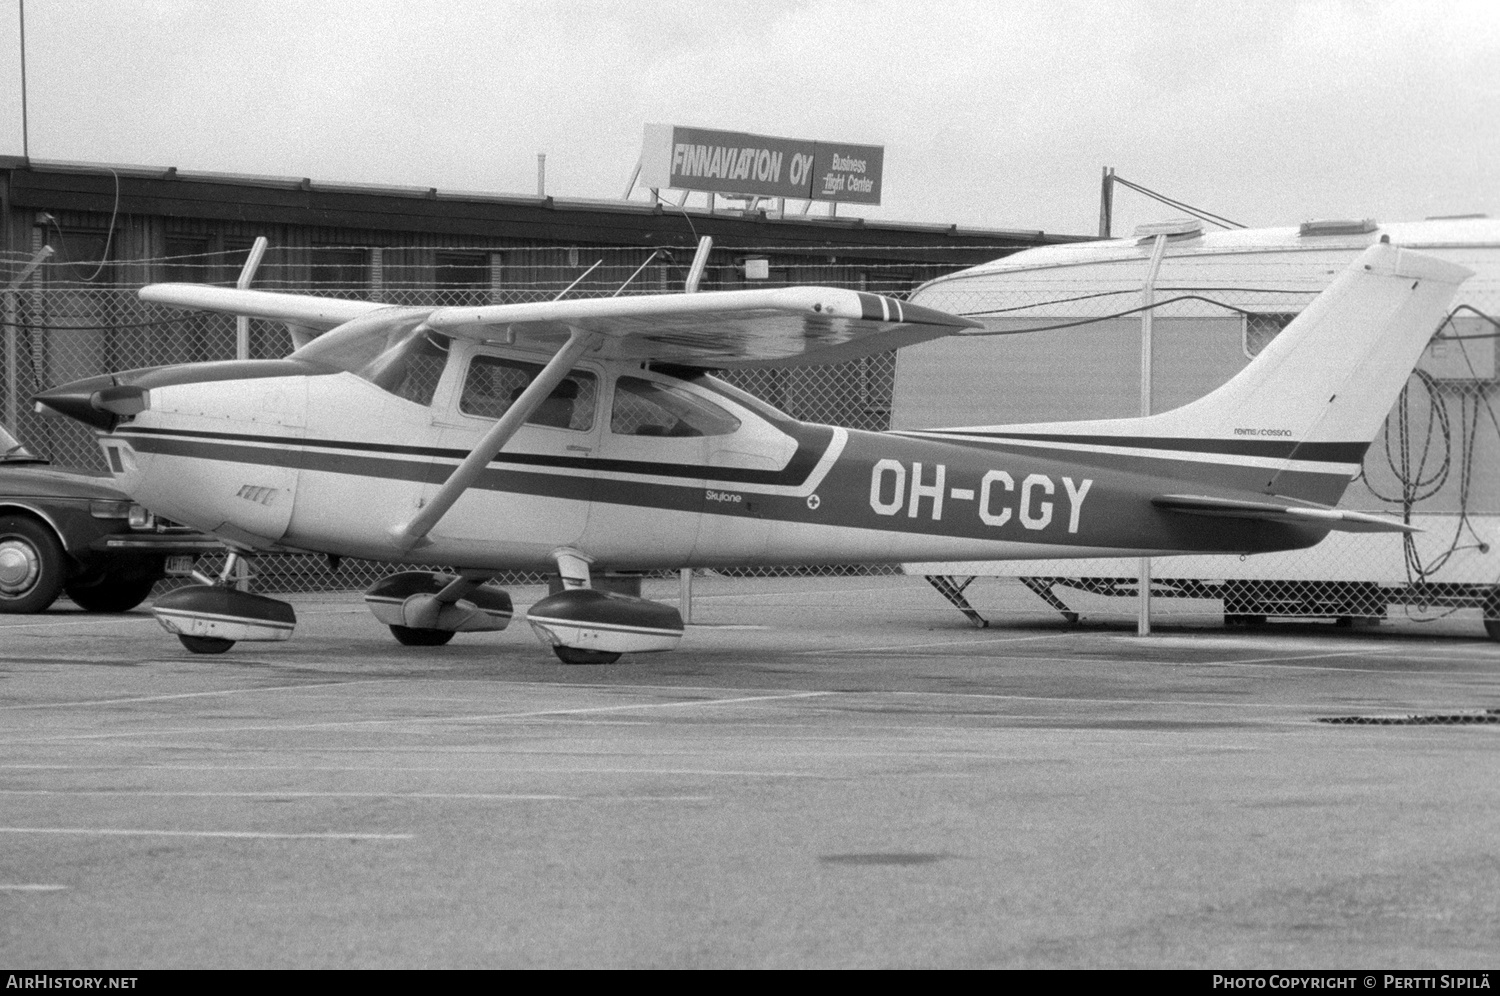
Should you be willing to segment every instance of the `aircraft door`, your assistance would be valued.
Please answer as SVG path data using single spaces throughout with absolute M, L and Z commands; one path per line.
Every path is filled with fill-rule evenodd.
M 675 567 L 690 564 L 706 503 L 706 484 L 715 443 L 735 431 L 740 422 L 713 401 L 672 379 L 630 375 L 614 379 L 608 424 L 601 438 L 600 460 L 586 551 L 608 558 L 612 565 L 624 568 Z
M 592 371 L 576 367 L 511 438 L 472 487 L 437 524 L 430 535 L 434 541 L 455 541 L 496 556 L 519 552 L 528 558 L 546 559 L 555 547 L 579 545 L 588 522 L 593 484 L 589 467 L 599 444 L 599 377 Z M 429 497 L 540 372 L 543 364 L 515 357 L 478 352 L 469 357 L 455 404 L 441 422 L 441 451 L 426 491 Z

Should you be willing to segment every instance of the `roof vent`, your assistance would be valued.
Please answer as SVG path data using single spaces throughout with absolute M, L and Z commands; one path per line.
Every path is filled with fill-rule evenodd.
M 1314 220 L 1302 223 L 1299 229 L 1299 236 L 1304 237 L 1370 234 L 1379 228 L 1376 220 L 1372 218 L 1355 220 L 1342 219 Z
M 1157 236 L 1164 235 L 1171 237 L 1194 237 L 1203 235 L 1202 221 L 1192 218 L 1179 218 L 1165 221 L 1143 224 L 1136 227 L 1133 234 L 1137 239 L 1146 240 L 1153 239 Z

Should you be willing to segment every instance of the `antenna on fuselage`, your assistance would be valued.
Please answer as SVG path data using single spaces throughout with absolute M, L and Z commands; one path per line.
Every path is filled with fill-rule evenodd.
M 703 235 L 699 240 L 697 249 L 686 280 L 684 292 L 689 294 L 696 293 L 706 268 L 708 259 L 712 246 L 712 237 Z

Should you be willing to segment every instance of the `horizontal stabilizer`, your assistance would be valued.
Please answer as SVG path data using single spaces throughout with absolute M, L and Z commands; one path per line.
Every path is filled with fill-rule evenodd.
M 1416 527 L 1390 519 L 1370 514 L 1324 507 L 1187 495 L 1162 495 L 1152 499 L 1152 505 L 1166 510 L 1204 516 L 1319 525 L 1332 531 L 1353 532 L 1387 532 L 1414 533 L 1422 531 Z

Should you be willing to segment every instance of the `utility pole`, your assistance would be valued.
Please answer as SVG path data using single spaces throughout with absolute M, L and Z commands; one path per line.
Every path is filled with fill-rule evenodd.
M 1103 167 L 1101 185 L 1099 223 L 1098 236 L 1103 239 L 1111 238 L 1113 188 L 1115 173 L 1113 167 Z
M 23 141 L 23 156 L 29 167 L 29 140 L 27 94 L 26 61 L 26 52 L 24 22 L 24 0 L 18 0 L 20 22 L 19 27 L 21 92 L 21 102 Z

